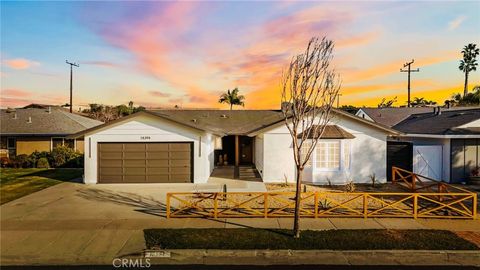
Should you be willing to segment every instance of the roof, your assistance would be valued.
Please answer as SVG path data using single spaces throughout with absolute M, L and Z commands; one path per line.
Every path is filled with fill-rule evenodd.
M 8 134 L 9 135 L 69 135 L 103 124 L 102 122 L 95 120 L 86 117 L 71 113 L 59 107 L 51 107 L 50 110 L 41 108 L 2 109 L 0 115 L 1 124 L 0 131 L 2 135 Z M 31 123 L 29 122 L 29 118 L 31 119 Z
M 471 108 L 473 109 L 442 111 L 441 114 L 428 113 L 418 114 L 413 114 L 393 127 L 393 128 L 408 134 L 423 134 L 446 135 L 480 134 L 480 127 L 475 127 L 459 128 L 461 126 L 474 121 L 480 119 L 480 108 Z
M 322 135 L 321 133 L 320 139 L 351 139 L 355 138 L 355 136 L 336 125 L 327 125 Z M 309 139 L 318 138 L 320 129 L 316 124 L 312 128 L 306 131 L 308 135 L 307 134 L 307 139 Z M 303 132 L 298 135 L 299 138 L 303 137 Z
M 203 109 L 190 109 L 186 110 L 178 109 L 170 110 L 152 110 L 142 111 L 93 128 L 88 129 L 71 136 L 74 137 L 79 137 L 85 134 L 99 129 L 112 124 L 120 122 L 132 117 L 142 114 L 146 114 L 155 116 L 181 124 L 189 127 L 221 136 L 228 135 L 243 135 L 254 136 L 266 129 L 278 125 L 284 125 L 285 121 L 283 112 L 280 110 L 225 110 Z M 399 132 L 383 125 L 361 118 L 340 110 L 334 109 L 333 112 L 366 124 L 392 134 L 399 134 Z
M 389 108 L 361 108 L 361 110 L 369 116 L 372 120 L 376 122 L 387 126 L 392 127 L 398 124 L 413 114 L 427 113 L 431 112 L 432 114 L 435 107 L 393 107 Z M 450 108 L 441 108 L 442 111 L 449 111 L 464 110 L 472 107 L 452 107 Z

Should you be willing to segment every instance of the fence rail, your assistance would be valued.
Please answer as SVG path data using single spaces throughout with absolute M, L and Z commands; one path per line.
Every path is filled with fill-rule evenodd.
M 325 217 L 348 217 L 371 218 L 393 217 L 416 218 L 436 218 L 475 219 L 477 215 L 477 194 L 462 188 L 457 187 L 395 167 L 392 167 L 392 182 L 405 188 L 408 192 L 341 192 L 329 191 L 305 192 L 301 193 L 300 213 L 302 217 L 318 218 Z M 252 217 L 274 218 L 281 217 L 290 217 L 294 216 L 295 200 L 295 192 L 176 192 L 167 194 L 167 218 L 196 217 L 223 218 Z
M 477 214 L 477 194 L 473 193 L 374 193 L 362 192 L 354 193 L 332 192 L 305 192 L 301 194 L 300 215 L 304 217 L 318 218 L 323 217 L 349 217 L 370 218 L 393 217 L 418 218 L 446 218 L 475 219 Z M 229 218 L 246 217 L 261 217 L 266 218 L 289 217 L 293 216 L 295 204 L 295 192 L 215 192 L 205 193 L 167 193 L 167 218 L 192 217 Z

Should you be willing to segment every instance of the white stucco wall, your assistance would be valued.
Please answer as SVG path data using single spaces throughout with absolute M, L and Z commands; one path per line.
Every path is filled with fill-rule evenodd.
M 255 154 L 254 152 L 255 157 L 254 159 L 255 165 L 258 171 L 263 178 L 264 156 L 264 139 L 262 134 L 261 134 L 255 137 Z
M 386 182 L 386 147 L 387 133 L 378 129 L 357 121 L 339 116 L 331 120 L 330 124 L 337 125 L 341 127 L 355 136 L 355 138 L 350 140 L 350 168 L 342 168 L 338 171 L 319 171 L 314 168 L 311 172 L 311 177 L 305 176 L 306 179 L 311 179 L 313 183 L 324 184 L 328 184 L 327 177 L 332 184 L 343 184 L 353 180 L 356 183 L 371 183 L 370 176 L 374 174 L 378 183 Z M 294 182 L 296 169 L 293 157 L 292 140 L 286 127 L 283 125 L 263 133 L 264 143 L 263 182 L 284 182 L 286 177 L 288 181 Z
M 93 184 L 97 183 L 97 145 L 101 142 L 193 142 L 193 155 L 194 173 L 193 178 L 195 183 L 206 183 L 213 168 L 213 160 L 214 140 L 213 135 L 153 116 L 142 114 L 137 116 L 106 127 L 85 135 L 85 163 L 84 182 L 88 184 Z

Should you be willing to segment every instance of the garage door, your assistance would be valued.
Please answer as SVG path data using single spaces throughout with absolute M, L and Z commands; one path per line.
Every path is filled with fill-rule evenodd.
M 192 182 L 192 143 L 98 143 L 98 183 L 179 183 Z

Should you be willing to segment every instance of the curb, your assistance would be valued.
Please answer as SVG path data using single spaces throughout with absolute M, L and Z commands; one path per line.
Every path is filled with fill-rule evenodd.
M 227 265 L 344 265 L 430 265 L 480 266 L 480 251 L 421 250 L 343 250 L 339 251 L 335 250 L 230 250 L 208 249 L 174 249 L 170 250 L 145 250 L 144 257 L 149 258 L 152 264 L 165 264 L 170 265 L 180 264 Z M 160 251 L 164 257 L 159 258 L 154 255 Z

